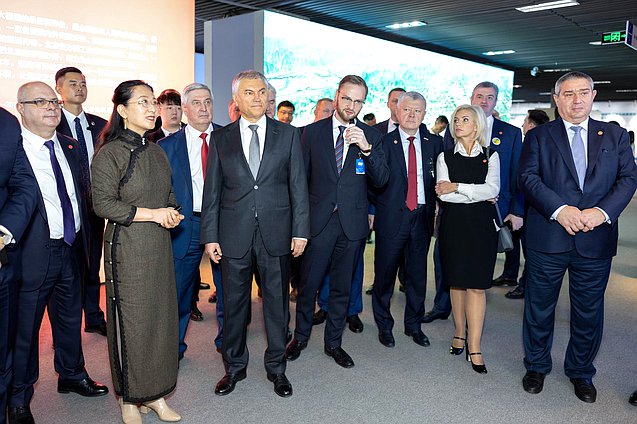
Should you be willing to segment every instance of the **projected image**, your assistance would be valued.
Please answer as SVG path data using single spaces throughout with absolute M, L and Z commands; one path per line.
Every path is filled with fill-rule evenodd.
M 429 127 L 438 115 L 444 114 L 449 117 L 457 105 L 469 102 L 472 89 L 477 83 L 487 80 L 496 83 L 500 89 L 497 109 L 502 119 L 508 120 L 511 103 L 513 72 L 358 34 L 265 11 L 264 18 L 264 72 L 277 91 L 277 101 L 288 100 L 295 104 L 296 110 L 294 125 L 299 126 L 313 122 L 313 109 L 317 100 L 323 97 L 333 98 L 340 79 L 347 74 L 357 74 L 364 78 L 369 88 L 367 100 L 359 116 L 372 111 L 379 122 L 390 117 L 386 104 L 388 91 L 394 87 L 402 87 L 409 91 L 417 91 L 424 95 L 428 103 L 425 122 Z

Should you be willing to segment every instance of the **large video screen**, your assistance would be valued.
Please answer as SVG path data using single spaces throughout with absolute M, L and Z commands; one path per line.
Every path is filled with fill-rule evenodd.
M 277 91 L 277 102 L 288 99 L 295 105 L 296 111 L 293 125 L 300 126 L 313 122 L 313 111 L 316 100 L 325 97 L 333 98 L 340 79 L 347 74 L 357 74 L 364 78 L 369 88 L 367 100 L 359 116 L 372 111 L 379 122 L 389 118 L 389 110 L 386 105 L 388 91 L 395 87 L 400 87 L 423 94 L 427 101 L 427 114 L 424 122 L 430 126 L 438 115 L 450 116 L 456 106 L 469 102 L 472 89 L 477 83 L 488 80 L 498 85 L 500 93 L 496 109 L 504 121 L 509 119 L 514 72 L 399 44 L 270 12 L 264 12 L 264 72 Z
M 166 87 L 180 90 L 194 78 L 194 0 L 134 0 L 110 0 L 106 2 L 97 0 L 85 0 L 78 2 L 63 0 L 3 0 L 0 4 L 0 105 L 15 113 L 16 92 L 19 86 L 28 81 L 39 80 L 55 87 L 54 74 L 61 67 L 74 66 L 82 70 L 87 79 L 88 97 L 84 109 L 107 118 L 112 110 L 111 98 L 115 87 L 121 82 L 130 79 L 143 79 L 152 85 L 157 94 Z

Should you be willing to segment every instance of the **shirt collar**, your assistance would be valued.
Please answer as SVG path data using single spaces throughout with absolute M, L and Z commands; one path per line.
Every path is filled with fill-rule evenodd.
M 201 132 L 190 125 L 185 126 L 187 133 L 193 138 L 199 138 L 202 133 L 203 132 Z M 209 125 L 205 132 L 206 134 L 210 135 L 210 134 L 212 130 L 212 126 L 210 123 Z
M 399 126 L 399 128 L 398 126 L 400 136 L 403 143 L 408 143 L 408 142 L 407 138 L 412 136 L 408 134 Z M 414 136 L 415 138 L 415 140 L 413 141 L 419 140 L 420 140 L 419 128 Z
M 87 119 L 84 111 L 82 110 L 79 115 L 75 115 L 69 111 L 63 108 L 62 107 L 62 111 L 68 122 L 74 122 L 75 118 L 79 117 L 81 121 L 87 121 Z
M 336 117 L 336 111 L 332 117 L 332 126 L 333 130 L 338 130 L 339 125 L 340 126 L 344 126 L 347 127 L 348 125 L 349 124 L 344 124 L 339 121 Z M 357 121 L 356 117 L 354 120 L 354 125 L 356 125 Z
M 51 138 L 47 139 L 41 137 L 33 133 L 23 126 L 21 126 L 21 132 L 24 142 L 26 142 L 34 148 L 38 150 L 42 148 L 45 142 L 49 140 L 53 140 L 55 144 L 59 143 L 57 139 L 57 135 L 55 132 Z
M 475 142 L 472 148 L 471 152 L 465 152 L 465 151 L 464 147 L 460 141 L 456 141 L 455 144 L 454 149 L 454 153 L 463 152 L 469 156 L 472 156 L 473 153 L 479 154 L 482 150 L 482 146 L 477 142 Z
M 239 122 L 240 130 L 243 132 L 247 130 L 249 130 L 249 125 L 254 125 L 254 124 L 258 125 L 259 129 L 264 129 L 265 131 L 267 120 L 267 118 L 265 114 L 257 121 L 258 122 L 252 123 L 250 122 L 242 116 L 239 118 Z
M 574 124 L 562 119 L 566 130 L 568 135 L 569 133 L 570 127 L 574 126 L 578 126 L 581 127 L 584 132 L 588 132 L 589 117 L 587 117 L 584 121 L 579 124 Z M 573 133 L 571 130 L 571 134 Z

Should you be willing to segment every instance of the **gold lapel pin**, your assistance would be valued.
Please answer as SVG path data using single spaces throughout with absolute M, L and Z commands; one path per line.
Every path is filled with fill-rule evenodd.
M 599 136 L 603 135 L 603 131 L 599 130 L 601 131 L 597 131 L 599 132 L 597 133 Z
M 394 144 L 398 144 L 398 141 L 396 140 L 394 140 Z
M 499 135 L 502 135 L 504 133 L 501 131 L 499 131 Z

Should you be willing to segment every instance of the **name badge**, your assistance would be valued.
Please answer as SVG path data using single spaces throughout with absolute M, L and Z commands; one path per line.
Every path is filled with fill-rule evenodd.
M 358 158 L 357 160 L 356 158 L 356 174 L 359 175 L 365 175 L 365 166 L 364 162 L 362 158 Z

